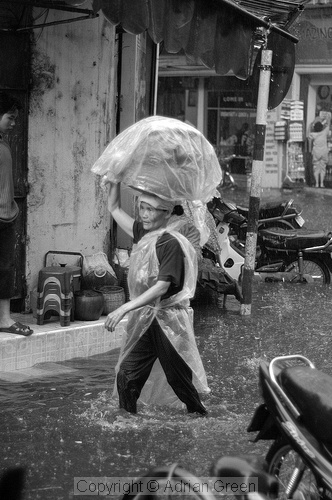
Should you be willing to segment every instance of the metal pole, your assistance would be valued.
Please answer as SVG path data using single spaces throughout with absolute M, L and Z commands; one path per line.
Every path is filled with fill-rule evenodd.
M 255 144 L 253 154 L 253 159 L 249 205 L 248 224 L 245 249 L 245 257 L 242 286 L 243 300 L 240 311 L 241 315 L 251 315 L 252 291 L 252 283 L 255 266 L 257 236 L 260 202 L 262 172 L 263 174 L 266 129 L 268 104 L 271 74 L 272 58 L 272 51 L 263 49 L 261 59 L 259 85 L 257 107 L 257 111 L 255 131 Z
M 156 44 L 156 49 L 154 65 L 155 65 L 154 81 L 153 102 L 153 115 L 156 115 L 157 113 L 158 92 L 158 76 L 159 68 L 160 48 L 160 43 Z

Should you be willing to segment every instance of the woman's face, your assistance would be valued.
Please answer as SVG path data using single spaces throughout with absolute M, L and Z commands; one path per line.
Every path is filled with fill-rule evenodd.
M 18 115 L 18 110 L 17 110 L 6 113 L 1 116 L 0 114 L 0 132 L 3 133 L 7 133 L 11 131 L 15 126 Z
M 144 229 L 148 231 L 152 231 L 166 226 L 167 221 L 171 215 L 168 210 L 157 209 L 153 207 L 149 204 L 145 202 L 141 201 L 139 205 L 139 215 L 141 220 L 143 224 Z

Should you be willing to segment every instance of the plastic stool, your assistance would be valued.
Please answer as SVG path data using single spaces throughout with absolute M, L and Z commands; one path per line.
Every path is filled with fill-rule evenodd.
M 72 291 L 73 275 L 74 268 L 70 267 L 55 266 L 43 267 L 39 272 L 38 285 L 37 291 L 41 293 L 45 283 L 52 282 L 56 282 L 60 283 L 61 287 L 61 292 L 64 294 L 68 294 Z
M 69 326 L 70 322 L 73 318 L 72 303 L 72 298 L 64 299 L 60 299 L 57 294 L 48 294 L 41 299 L 37 299 L 37 324 L 41 326 L 44 322 L 44 318 L 45 314 L 49 311 L 53 311 L 58 313 L 60 318 L 60 326 Z
M 60 317 L 60 322 L 61 326 L 68 326 L 71 320 L 74 320 L 74 276 L 77 271 L 77 267 L 50 266 L 41 269 L 39 272 L 37 292 L 37 324 L 41 326 L 44 322 L 44 316 L 46 312 L 52 310 L 58 313 Z

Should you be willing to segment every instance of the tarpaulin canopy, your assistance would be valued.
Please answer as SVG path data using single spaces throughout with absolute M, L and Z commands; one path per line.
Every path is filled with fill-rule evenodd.
M 217 74 L 224 75 L 234 75 L 244 80 L 251 74 L 260 42 L 259 28 L 265 28 L 281 37 L 287 38 L 292 43 L 296 43 L 297 39 L 287 31 L 309 0 L 145 0 L 93 0 L 93 9 L 96 13 L 101 10 L 107 19 L 114 25 L 120 25 L 127 33 L 138 34 L 147 31 L 154 42 L 159 43 L 163 42 L 165 50 L 170 53 L 177 53 L 182 49 L 190 61 L 214 69 Z
M 288 30 L 309 0 L 0 0 L 0 4 L 8 4 L 61 10 L 78 13 L 79 17 L 57 22 L 71 22 L 94 18 L 101 12 L 113 24 L 121 27 L 124 31 L 136 35 L 147 31 L 152 39 L 157 44 L 162 42 L 166 51 L 174 55 L 183 50 L 190 64 L 198 64 L 214 70 L 218 75 L 232 75 L 245 80 L 252 74 L 257 54 L 262 45 L 261 29 L 274 34 L 273 49 L 279 46 L 278 38 L 284 52 L 285 40 L 290 47 L 298 41 Z M 287 53 L 292 50 L 288 46 Z

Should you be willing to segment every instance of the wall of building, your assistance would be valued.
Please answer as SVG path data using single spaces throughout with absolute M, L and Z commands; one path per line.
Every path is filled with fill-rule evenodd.
M 100 251 L 109 251 L 110 229 L 110 218 L 106 205 L 105 194 L 101 191 L 98 180 L 89 170 L 115 134 L 116 114 L 116 70 L 115 29 L 101 14 L 100 18 L 48 27 L 34 32 L 35 42 L 33 48 L 32 71 L 32 88 L 29 115 L 29 148 L 28 152 L 29 184 L 27 227 L 27 281 L 28 291 L 36 285 L 38 272 L 44 264 L 44 255 L 51 250 L 79 252 L 87 255 Z M 47 23 L 70 18 L 70 13 L 49 10 Z

